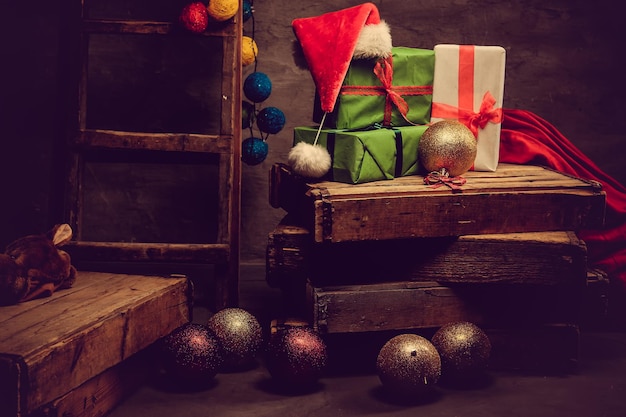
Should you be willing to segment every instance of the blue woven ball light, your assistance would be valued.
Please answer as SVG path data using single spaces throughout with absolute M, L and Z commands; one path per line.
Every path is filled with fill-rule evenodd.
M 282 130 L 285 124 L 285 116 L 283 112 L 279 109 L 275 107 L 266 107 L 259 112 L 257 116 L 257 124 L 261 132 L 272 134 L 275 134 Z
M 259 164 L 265 160 L 267 156 L 268 152 L 268 147 L 267 143 L 263 140 L 259 138 L 255 137 L 251 137 L 246 139 L 242 142 L 242 161 L 249 165 L 255 165 Z
M 243 3 L 242 8 L 243 18 L 243 22 L 246 22 L 251 17 L 253 12 L 253 8 L 251 3 L 250 0 L 244 0 Z
M 272 85 L 270 78 L 264 73 L 260 72 L 254 72 L 246 77 L 243 88 L 245 96 L 252 102 L 257 103 L 264 101 L 271 95 Z

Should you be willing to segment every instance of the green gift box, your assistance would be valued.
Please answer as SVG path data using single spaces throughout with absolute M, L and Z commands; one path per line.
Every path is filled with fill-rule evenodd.
M 426 124 L 430 121 L 435 58 L 433 50 L 403 47 L 393 47 L 391 61 L 361 60 L 353 60 L 346 75 L 333 112 L 327 115 L 324 121 L 324 127 L 340 129 L 362 129 L 377 124 L 388 126 L 402 126 Z M 319 98 L 316 94 L 313 119 L 317 123 L 321 123 L 323 114 L 319 104 Z M 406 115 L 403 116 L 400 110 L 405 105 Z
M 333 181 L 355 184 L 381 180 L 386 180 L 401 176 L 413 175 L 418 173 L 418 145 L 421 137 L 428 126 L 407 126 L 394 128 L 374 128 L 365 130 L 321 129 L 317 144 L 326 148 L 330 153 L 332 160 L 332 168 L 326 179 Z M 295 127 L 294 132 L 294 145 L 300 142 L 313 144 L 319 127 Z

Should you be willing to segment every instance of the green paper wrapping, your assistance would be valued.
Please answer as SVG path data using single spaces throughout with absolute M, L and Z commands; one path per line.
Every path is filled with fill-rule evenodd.
M 357 131 L 338 129 L 322 129 L 317 144 L 329 150 L 333 162 L 329 180 L 340 182 L 355 184 L 392 179 L 398 176 L 414 175 L 418 173 L 418 162 L 417 157 L 419 140 L 428 126 L 406 126 L 395 128 L 383 128 Z M 314 143 L 318 127 L 295 127 L 294 132 L 294 145 L 300 142 Z
M 328 114 L 324 123 L 324 127 L 340 129 L 362 129 L 377 124 L 384 124 L 386 101 L 386 96 L 380 80 L 374 73 L 375 60 L 353 60 L 343 82 L 342 89 L 338 97 L 333 113 Z M 401 97 L 405 100 L 408 106 L 408 112 L 405 119 L 401 114 L 396 106 L 392 104 L 390 126 L 396 126 L 421 125 L 429 123 L 432 103 L 432 89 L 434 74 L 434 51 L 425 49 L 402 47 L 394 47 L 392 51 L 393 69 L 392 88 L 396 88 Z M 319 100 L 317 96 L 314 108 L 314 121 L 320 124 L 323 114 L 319 106 Z M 376 91 L 372 91 L 371 86 L 381 87 Z M 358 87 L 365 87 L 360 92 Z

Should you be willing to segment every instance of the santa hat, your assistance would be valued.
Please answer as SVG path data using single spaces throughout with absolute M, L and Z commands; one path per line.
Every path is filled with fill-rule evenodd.
M 352 59 L 374 58 L 387 57 L 391 55 L 392 42 L 389 27 L 385 22 L 381 21 L 377 7 L 372 2 L 313 17 L 296 19 L 291 23 L 294 33 L 300 44 L 309 69 L 320 97 L 321 109 L 325 112 L 332 112 L 343 82 Z
M 330 169 L 331 159 L 326 149 L 317 146 L 317 141 L 327 113 L 332 112 L 352 59 L 386 58 L 392 54 L 392 42 L 389 27 L 385 22 L 381 21 L 377 7 L 372 2 L 313 17 L 296 19 L 291 23 L 294 33 L 300 45 L 317 90 L 324 115 L 313 145 L 300 142 L 289 152 L 288 161 L 295 173 L 307 177 L 320 178 Z

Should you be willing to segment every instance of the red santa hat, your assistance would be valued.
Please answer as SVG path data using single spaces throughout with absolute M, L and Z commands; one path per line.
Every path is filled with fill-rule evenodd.
M 313 17 L 295 19 L 292 24 L 295 35 L 299 42 L 316 87 L 320 98 L 321 108 L 324 112 L 332 112 L 343 82 L 352 59 L 377 58 L 385 58 L 391 55 L 392 42 L 389 28 L 385 22 L 381 21 L 377 7 L 372 3 L 364 3 L 360 5 Z

